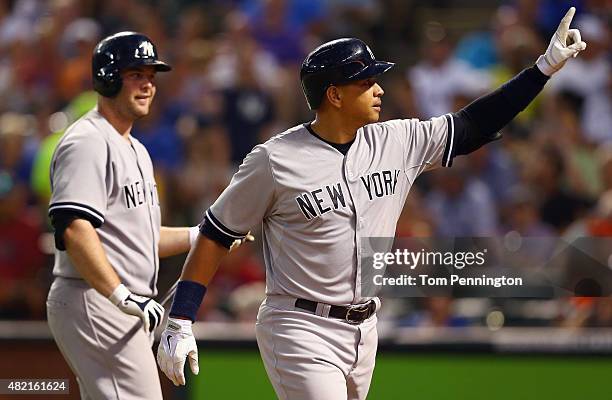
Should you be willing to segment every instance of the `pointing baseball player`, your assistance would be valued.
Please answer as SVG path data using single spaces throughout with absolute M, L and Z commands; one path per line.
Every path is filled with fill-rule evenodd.
M 366 398 L 374 367 L 377 347 L 376 312 L 380 303 L 378 299 L 362 297 L 360 289 L 361 238 L 370 237 L 392 237 L 406 197 L 414 181 L 422 172 L 440 166 L 450 167 L 454 157 L 469 153 L 500 137 L 498 132 L 534 99 L 551 76 L 586 47 L 577 30 L 568 28 L 576 9 L 571 8 L 563 19 L 548 48 L 532 67 L 526 69 L 495 91 L 478 99 L 457 112 L 422 121 L 412 119 L 378 122 L 384 91 L 375 79 L 390 69 L 394 64 L 376 60 L 370 49 L 359 39 L 340 39 L 323 44 L 307 56 L 301 67 L 301 82 L 308 104 L 316 113 L 315 121 L 294 127 L 255 147 L 245 160 L 227 188 L 206 212 L 196 244 L 187 258 L 157 355 L 160 368 L 176 385 L 185 384 L 184 367 L 187 357 L 193 373 L 198 373 L 197 350 L 191 325 L 219 262 L 234 239 L 241 239 L 250 228 L 263 220 L 263 251 L 267 271 L 266 298 L 260 307 L 256 328 L 257 341 L 266 370 L 278 397 L 284 399 L 340 400 Z
M 52 190 L 49 212 L 55 232 L 56 253 L 53 273 L 55 277 L 47 299 L 48 322 L 56 343 L 78 380 L 82 399 L 162 399 L 160 383 L 151 347 L 153 330 L 159 325 L 164 313 L 163 307 L 151 298 L 157 294 L 156 284 L 159 258 L 187 252 L 198 235 L 198 228 L 161 228 L 160 207 L 151 159 L 144 146 L 130 134 L 134 121 L 148 114 L 156 92 L 155 73 L 169 71 L 171 67 L 158 59 L 157 50 L 149 38 L 136 32 L 121 32 L 103 39 L 95 48 L 92 59 L 93 85 L 100 96 L 96 107 L 68 128 L 55 150 L 50 171 Z

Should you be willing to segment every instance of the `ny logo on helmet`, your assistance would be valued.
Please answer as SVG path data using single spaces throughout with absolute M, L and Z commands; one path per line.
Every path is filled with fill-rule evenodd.
M 134 57 L 137 58 L 146 58 L 155 57 L 155 55 L 154 48 L 152 43 L 148 41 L 143 41 L 138 47 L 135 51 L 135 53 Z

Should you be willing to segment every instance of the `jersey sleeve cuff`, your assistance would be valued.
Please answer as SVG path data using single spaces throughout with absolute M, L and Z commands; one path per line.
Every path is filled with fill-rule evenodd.
M 442 161 L 442 167 L 451 167 L 454 156 L 455 136 L 455 120 L 451 114 L 444 115 L 447 123 L 447 136 Z
M 93 217 L 91 213 L 85 212 L 81 210 L 73 208 L 54 208 L 53 210 L 49 209 L 49 214 L 54 231 L 54 239 L 56 248 L 61 251 L 65 251 L 66 248 L 63 236 L 65 231 L 74 219 L 84 219 L 88 221 L 96 228 L 100 227 L 102 224 L 98 218 Z
M 83 218 L 89 220 L 95 228 L 99 227 L 105 222 L 104 215 L 93 207 L 81 203 L 73 202 L 56 202 L 51 204 L 50 203 L 48 214 L 52 219 L 54 214 L 59 212 L 78 215 L 79 218 Z
M 200 232 L 208 238 L 217 242 L 226 248 L 229 249 L 234 241 L 238 239 L 240 240 L 245 239 L 246 233 L 242 233 L 236 232 L 228 228 L 219 221 L 212 213 L 210 209 L 205 212 L 205 216 L 200 226 Z

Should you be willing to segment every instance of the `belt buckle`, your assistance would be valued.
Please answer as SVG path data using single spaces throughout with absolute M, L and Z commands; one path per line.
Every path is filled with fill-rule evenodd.
M 354 325 L 359 324 L 365 320 L 369 311 L 370 307 L 369 302 L 364 304 L 356 305 L 349 306 L 345 319 L 348 323 Z M 356 313 L 357 315 L 353 318 L 351 313 Z M 356 319 L 361 318 L 362 319 Z

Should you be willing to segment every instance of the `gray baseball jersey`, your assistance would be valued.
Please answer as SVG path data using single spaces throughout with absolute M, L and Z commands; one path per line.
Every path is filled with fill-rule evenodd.
M 107 257 L 123 283 L 134 293 L 149 297 L 157 295 L 156 283 L 158 270 L 158 245 L 161 220 L 160 207 L 151 159 L 143 145 L 133 137 L 127 142 L 95 108 L 72 125 L 60 140 L 52 159 L 51 172 L 52 195 L 49 208 L 50 215 L 64 211 L 76 212 L 92 222 L 95 227 Z M 53 275 L 66 278 L 81 278 L 64 250 L 56 250 Z
M 241 237 L 250 229 L 263 220 L 263 243 L 266 268 L 266 294 L 291 296 L 331 304 L 353 304 L 365 301 L 360 292 L 360 260 L 363 255 L 359 244 L 362 237 L 392 237 L 407 195 L 416 178 L 421 172 L 439 165 L 451 166 L 454 131 L 453 117 L 449 114 L 426 121 L 413 119 L 395 120 L 367 125 L 357 131 L 356 139 L 345 155 L 310 132 L 307 125 L 296 126 L 255 147 L 245 160 L 227 188 L 205 214 L 205 223 L 213 225 L 220 235 L 229 239 Z

